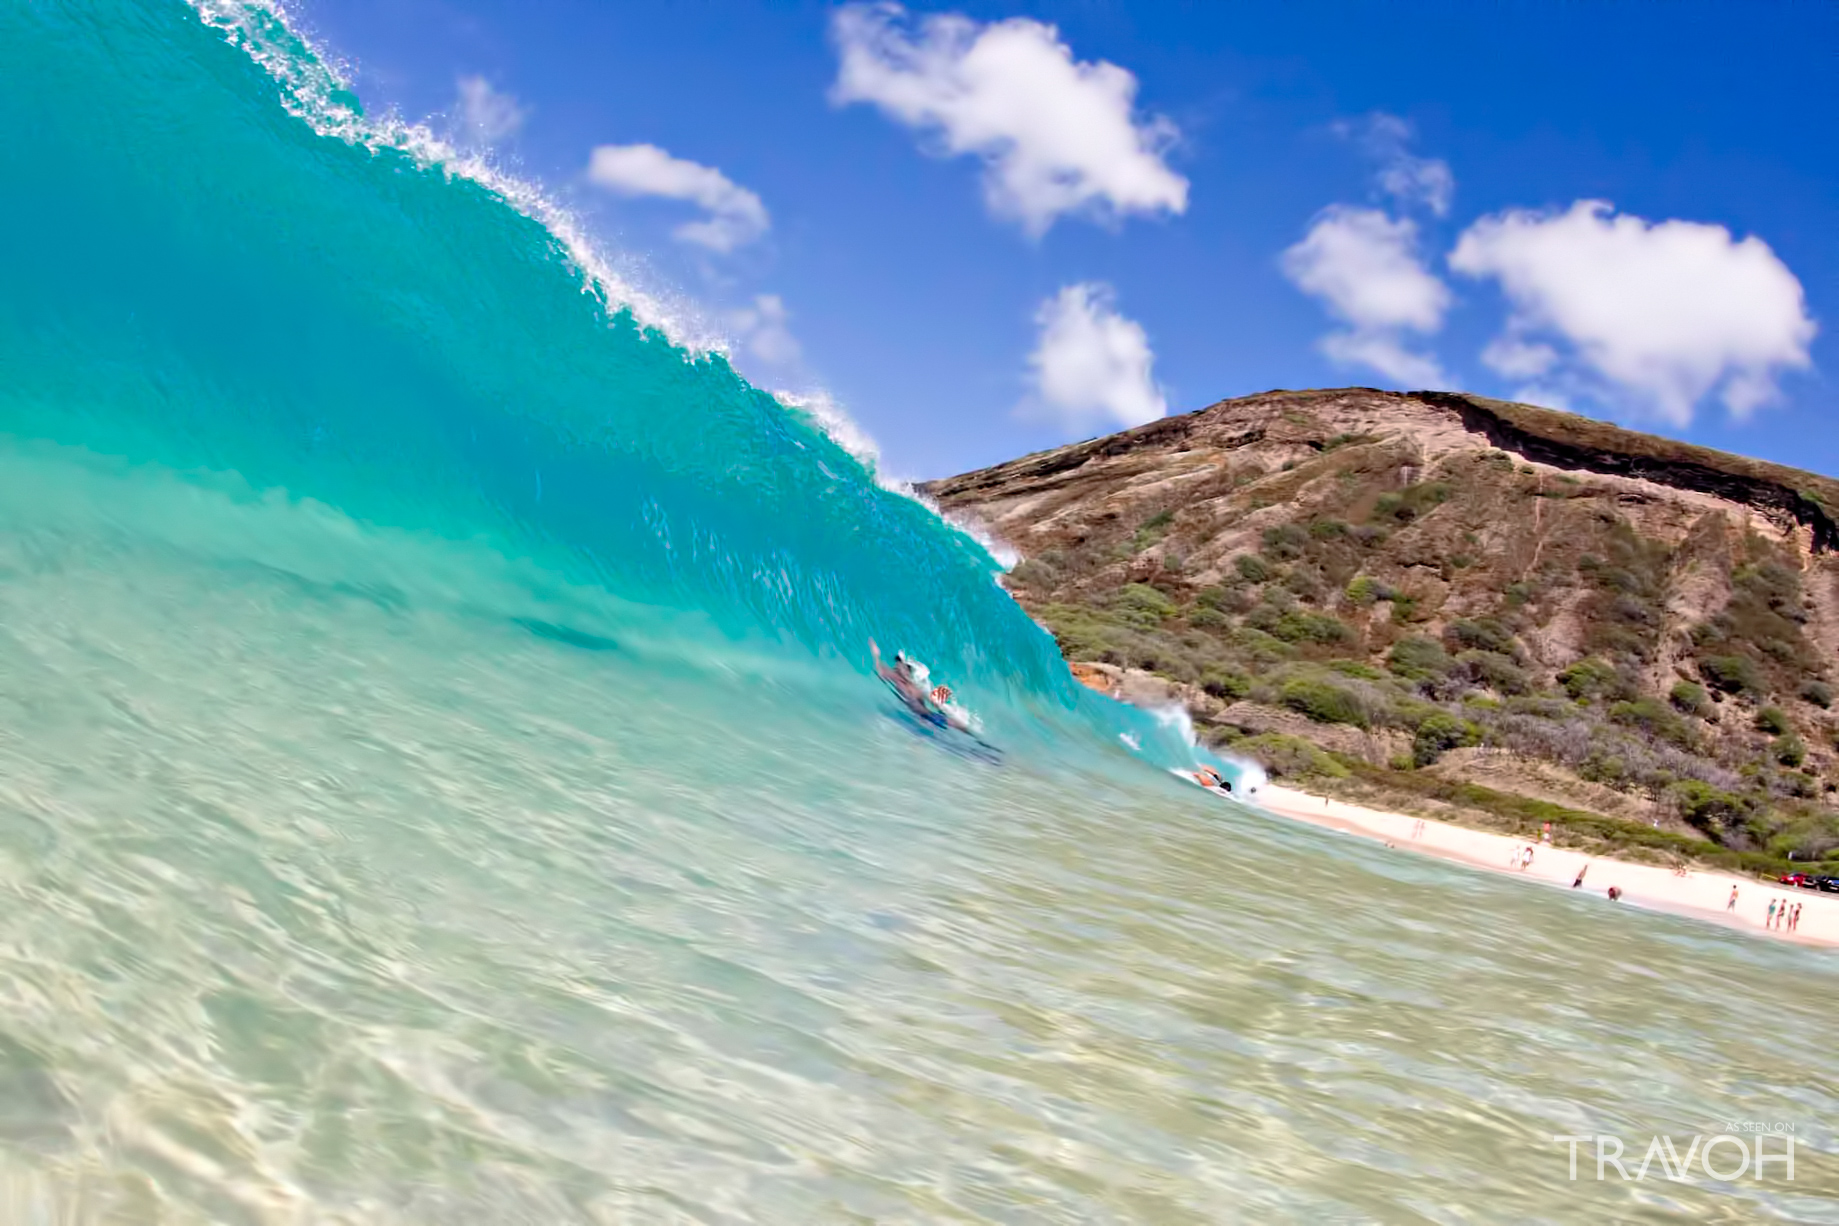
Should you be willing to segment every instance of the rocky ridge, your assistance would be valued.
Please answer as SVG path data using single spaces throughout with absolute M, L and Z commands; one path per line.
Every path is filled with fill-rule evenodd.
M 1839 655 L 1839 481 L 1536 407 L 1444 392 L 1395 393 L 1356 388 L 1260 394 L 922 486 L 948 515 L 975 522 L 1022 556 L 1007 580 L 1015 597 L 1055 633 L 1069 659 L 1152 675 L 1181 690 L 1205 734 L 1220 742 L 1304 740 L 1393 769 L 1421 769 L 1461 744 L 1495 745 L 1557 763 L 1591 783 L 1649 795 L 1657 808 L 1724 848 L 1824 854 L 1830 792 L 1839 781 L 1839 727 L 1832 684 Z

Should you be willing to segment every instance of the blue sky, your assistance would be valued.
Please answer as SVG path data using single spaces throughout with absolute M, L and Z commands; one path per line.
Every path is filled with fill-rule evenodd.
M 1829 4 L 1079 3 L 892 9 L 809 3 L 630 4 L 488 0 L 301 0 L 295 22 L 346 68 L 366 105 L 456 131 L 572 209 L 643 286 L 686 301 L 733 340 L 736 362 L 764 387 L 827 392 L 875 439 L 892 474 L 935 477 L 1270 387 L 1439 386 L 1535 400 L 1728 449 L 1839 474 L 1834 318 L 1839 315 L 1838 6 Z

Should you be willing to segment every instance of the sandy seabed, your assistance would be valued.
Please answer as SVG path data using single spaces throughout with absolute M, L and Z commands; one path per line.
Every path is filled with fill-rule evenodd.
M 1584 872 L 1580 889 L 1602 898 L 1612 886 L 1620 889 L 1620 903 L 1691 916 L 1768 937 L 1821 946 L 1839 946 L 1839 896 L 1720 872 L 1691 870 L 1684 872 L 1534 843 L 1533 863 L 1522 869 L 1517 854 L 1529 841 L 1428 819 L 1377 810 L 1276 786 L 1265 786 L 1251 803 L 1276 815 L 1380 840 L 1394 847 L 1567 888 Z M 1767 926 L 1771 901 L 1779 906 L 1801 903 L 1800 921 L 1795 931 Z

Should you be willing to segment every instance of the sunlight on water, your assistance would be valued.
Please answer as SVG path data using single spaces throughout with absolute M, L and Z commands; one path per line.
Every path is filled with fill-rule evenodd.
M 1838 1095 L 1821 1070 L 1839 1038 L 1832 967 L 1813 953 L 1426 862 L 1240 810 L 1168 777 L 1183 735 L 1074 686 L 1046 638 L 995 587 L 993 559 L 764 395 L 602 305 L 544 230 L 471 181 L 309 128 L 247 55 L 175 1 L 95 10 L 51 3 L 0 12 L 0 160 L 11 181 L 62 185 L 0 202 L 0 361 L 0 920 L 0 1221 L 129 1223 L 1012 1222 L 1839 1220 Z M 1795 1180 L 1570 1181 L 1559 1134 L 1690 1135 L 1748 1120 L 1796 1127 Z M 916 649 L 982 713 L 998 752 L 910 719 L 865 671 L 867 635 Z

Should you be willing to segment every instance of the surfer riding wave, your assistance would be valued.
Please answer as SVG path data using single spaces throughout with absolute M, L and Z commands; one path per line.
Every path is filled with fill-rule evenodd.
M 952 691 L 945 685 L 930 686 L 930 674 L 927 666 L 901 652 L 897 652 L 892 665 L 885 663 L 876 643 L 871 639 L 869 645 L 877 675 L 890 686 L 912 713 L 929 722 L 970 734 L 977 732 L 977 719 L 955 702 Z

